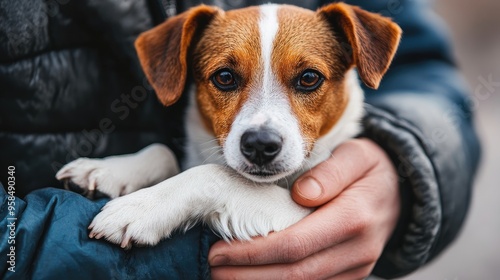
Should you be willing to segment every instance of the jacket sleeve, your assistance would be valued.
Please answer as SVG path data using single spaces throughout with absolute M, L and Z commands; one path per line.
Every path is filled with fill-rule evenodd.
M 209 279 L 209 270 L 206 258 L 210 244 L 217 240 L 210 230 L 201 225 L 197 225 L 185 233 L 179 233 L 153 247 L 141 248 L 135 247 L 128 251 L 103 240 L 89 240 L 87 228 L 93 218 L 108 199 L 91 201 L 78 194 L 58 189 L 48 188 L 35 191 L 21 199 L 6 192 L 0 183 L 0 252 L 0 279 L 117 279 Z
M 365 9 L 392 17 L 403 28 L 403 38 L 393 64 L 383 80 L 378 91 L 366 89 L 367 106 L 364 120 L 364 136 L 373 140 L 386 150 L 392 159 L 398 172 L 403 206 L 399 223 L 381 258 L 374 269 L 374 274 L 386 278 L 398 277 L 407 274 L 433 259 L 455 238 L 462 225 L 468 209 L 472 184 L 479 160 L 480 149 L 477 137 L 473 127 L 472 117 L 471 100 L 468 96 L 468 89 L 453 60 L 446 33 L 439 20 L 432 11 L 428 3 L 421 1 L 400 1 L 371 0 L 367 1 L 350 1 L 350 4 L 358 5 Z

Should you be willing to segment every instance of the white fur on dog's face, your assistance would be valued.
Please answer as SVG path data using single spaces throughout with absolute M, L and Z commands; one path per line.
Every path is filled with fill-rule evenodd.
M 285 90 L 278 80 L 271 66 L 271 56 L 274 40 L 279 27 L 277 16 L 278 5 L 265 5 L 261 7 L 261 16 L 259 26 L 262 64 L 263 62 L 262 82 L 251 89 L 249 93 L 249 97 L 236 117 L 232 125 L 223 147 L 224 156 L 228 165 L 250 179 L 259 182 L 277 180 L 294 172 L 302 166 L 306 153 L 306 149 L 296 117 L 293 113 Z M 263 128 L 270 129 L 279 133 L 284 142 L 279 154 L 272 162 L 260 170 L 245 158 L 240 151 L 240 141 L 244 132 L 251 130 L 258 130 Z M 253 171 L 265 171 L 276 175 L 263 177 L 248 174 Z

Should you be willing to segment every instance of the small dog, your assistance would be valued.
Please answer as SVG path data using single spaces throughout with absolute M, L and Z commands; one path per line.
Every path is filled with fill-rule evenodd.
M 333 3 L 314 12 L 293 6 L 270 4 L 225 12 L 215 7 L 197 6 L 140 35 L 135 45 L 144 71 L 162 103 L 167 106 L 176 102 L 187 88 L 191 99 L 187 113 L 187 158 L 181 174 L 171 151 L 163 145 L 154 144 L 135 154 L 97 159 L 79 159 L 64 166 L 55 176 L 60 180 L 69 180 L 91 193 L 97 190 L 117 199 L 110 201 L 94 219 L 89 227 L 91 238 L 104 238 L 126 249 L 133 245 L 154 245 L 177 229 L 186 229 L 201 219 L 225 239 L 245 239 L 285 229 L 313 211 L 293 203 L 286 186 L 312 167 L 327 159 L 336 146 L 360 132 L 360 119 L 363 113 L 363 93 L 358 81 L 358 75 L 368 87 L 377 88 L 395 53 L 401 34 L 400 28 L 389 19 L 343 3 Z

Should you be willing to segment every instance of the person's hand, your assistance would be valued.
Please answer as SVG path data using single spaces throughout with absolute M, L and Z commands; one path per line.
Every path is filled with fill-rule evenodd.
M 337 148 L 329 159 L 302 175 L 295 183 L 292 190 L 293 199 L 299 204 L 309 207 L 319 207 L 316 211 L 299 222 L 280 232 L 271 233 L 266 237 L 258 237 L 248 242 L 235 241 L 230 244 L 220 241 L 212 246 L 209 255 L 212 278 L 218 279 L 363 279 L 369 275 L 393 231 L 399 216 L 400 206 L 398 185 L 396 172 L 390 160 L 381 148 L 369 140 L 359 139 L 346 142 Z

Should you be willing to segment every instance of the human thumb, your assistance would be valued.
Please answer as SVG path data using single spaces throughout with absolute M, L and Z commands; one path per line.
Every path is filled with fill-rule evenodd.
M 377 159 L 368 152 L 371 146 L 375 145 L 368 140 L 362 139 L 355 139 L 347 142 L 339 146 L 328 159 L 314 167 L 297 179 L 292 188 L 292 197 L 296 203 L 306 207 L 317 207 L 322 205 L 333 199 L 340 194 L 343 190 L 351 185 L 359 179 L 377 163 Z

